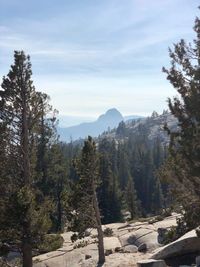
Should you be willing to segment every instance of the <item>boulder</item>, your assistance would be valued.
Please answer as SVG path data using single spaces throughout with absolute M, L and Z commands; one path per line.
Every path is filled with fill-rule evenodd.
M 154 249 L 159 247 L 160 246 L 157 240 L 158 235 L 157 231 L 151 227 L 149 228 L 141 228 L 131 232 L 125 234 L 119 237 L 122 247 L 129 245 L 134 245 L 138 247 L 142 244 L 144 243 L 147 245 L 147 249 L 151 251 Z
M 176 226 L 177 224 L 177 218 L 181 217 L 180 216 L 179 214 L 175 214 L 173 215 L 165 218 L 161 221 L 155 222 L 153 225 L 155 229 L 162 228 L 169 228 L 173 226 Z
M 158 260 L 146 259 L 148 260 L 143 260 L 138 262 L 137 265 L 139 267 L 166 267 L 166 265 L 164 261 L 162 260 Z
M 122 252 L 125 253 L 135 253 L 139 250 L 138 249 L 136 246 L 132 245 L 128 245 L 124 247 L 123 248 Z
M 88 261 L 97 261 L 98 257 L 98 252 L 97 245 L 95 244 L 91 244 L 85 247 L 76 249 L 72 251 L 68 252 L 62 251 L 64 252 L 58 251 L 50 252 L 33 258 L 34 263 L 33 266 L 36 267 L 63 267 L 63 266 L 68 267 L 76 267 L 81 266 L 78 264 L 82 261 L 85 262 L 85 255 L 89 255 L 93 258 L 86 260 L 86 267 L 87 265 L 89 267 L 89 264 L 87 264 Z
M 127 233 L 119 237 L 119 239 L 122 245 L 122 247 L 129 245 L 134 245 L 136 240 L 136 238 L 133 233 L 132 231 L 131 233 Z
M 147 251 L 147 247 L 146 243 L 142 243 L 138 248 L 138 252 L 146 252 Z
M 195 230 L 192 230 L 177 240 L 155 251 L 155 252 L 152 257 L 152 259 L 167 259 L 178 256 L 185 255 L 192 253 L 200 253 L 200 238 L 198 238 Z
M 110 249 L 115 250 L 116 248 L 121 247 L 121 244 L 118 238 L 116 237 L 104 237 L 104 246 L 105 250 Z

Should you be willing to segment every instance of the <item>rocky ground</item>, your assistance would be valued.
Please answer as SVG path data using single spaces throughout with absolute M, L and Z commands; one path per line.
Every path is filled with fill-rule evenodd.
M 161 221 L 153 222 L 117 223 L 102 226 L 104 229 L 111 228 L 113 232 L 112 237 L 105 237 L 104 240 L 106 255 L 106 261 L 102 267 L 119 267 L 136 266 L 138 261 L 145 259 L 155 258 L 156 259 L 163 259 L 169 256 L 169 255 L 174 256 L 178 255 L 181 249 L 187 254 L 190 243 L 188 240 L 192 237 L 192 243 L 196 242 L 194 246 L 199 246 L 200 250 L 200 243 L 194 231 L 186 236 L 187 241 L 183 244 L 184 237 L 182 237 L 182 241 L 175 241 L 174 244 L 163 247 L 162 245 L 158 243 L 158 228 L 168 228 L 176 225 L 177 214 L 173 214 L 172 216 L 168 217 Z M 96 230 L 88 231 L 88 236 L 82 240 L 79 240 L 74 243 L 71 242 L 71 238 L 72 232 L 63 233 L 64 242 L 63 247 L 56 251 L 41 255 L 34 258 L 34 267 L 93 267 L 97 266 L 97 259 L 98 255 L 96 239 Z M 195 248 L 193 247 L 192 253 Z

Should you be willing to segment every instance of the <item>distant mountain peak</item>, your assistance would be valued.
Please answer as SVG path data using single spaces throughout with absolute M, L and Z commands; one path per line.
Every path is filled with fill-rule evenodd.
M 107 110 L 105 114 L 118 114 L 122 116 L 120 112 L 115 108 L 110 108 L 112 109 Z
M 98 121 L 100 120 L 104 120 L 112 118 L 120 122 L 121 121 L 124 119 L 122 115 L 116 108 L 113 108 L 108 110 L 107 109 L 106 113 L 99 116 Z
M 108 130 L 108 128 L 112 129 L 118 126 L 119 123 L 124 119 L 122 115 L 116 108 L 112 108 L 105 112 L 107 113 L 101 115 L 96 121 L 86 123 L 82 123 L 78 125 L 73 126 L 64 128 L 59 126 L 58 130 L 60 137 L 61 141 L 69 141 L 72 136 L 73 141 L 80 138 L 84 138 L 90 135 L 94 137 L 98 136 L 98 135 L 103 133 L 103 132 Z
M 58 132 L 60 136 L 60 140 L 64 141 L 69 142 L 71 139 L 76 140 L 80 138 L 84 138 L 88 136 L 89 135 L 93 137 L 96 137 L 109 129 L 113 129 L 117 127 L 121 121 L 125 121 L 129 118 L 129 121 L 134 120 L 140 117 L 141 116 L 134 115 L 126 117 L 123 117 L 121 113 L 115 108 L 112 108 L 108 110 L 97 119 L 98 120 L 83 123 L 76 125 L 68 127 L 58 127 Z

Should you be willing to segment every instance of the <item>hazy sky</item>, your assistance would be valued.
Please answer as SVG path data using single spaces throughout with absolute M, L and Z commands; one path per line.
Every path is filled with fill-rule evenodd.
M 131 114 L 149 114 L 154 110 L 160 112 L 167 107 L 166 98 L 176 93 L 165 79 L 165 75 L 161 71 L 162 66 L 169 66 L 168 47 L 182 38 L 192 40 L 194 36 L 193 30 L 194 20 L 198 13 L 199 0 L 58 0 L 0 0 L 0 76 L 6 75 L 13 60 L 13 50 L 23 50 L 31 56 L 34 83 L 38 90 L 47 92 L 51 97 L 53 106 L 59 110 L 61 114 L 77 116 L 84 116 L 95 117 L 113 107 L 119 109 L 124 115 Z

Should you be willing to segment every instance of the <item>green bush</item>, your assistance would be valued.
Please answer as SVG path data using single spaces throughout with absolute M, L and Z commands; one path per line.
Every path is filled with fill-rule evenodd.
M 194 229 L 197 228 L 196 231 L 198 237 L 199 235 L 200 237 L 200 229 L 196 227 L 198 227 L 200 224 L 200 202 L 198 201 L 192 201 L 185 204 L 182 209 L 182 216 L 179 218 L 177 218 L 177 226 L 175 226 L 171 227 L 169 231 L 166 234 L 164 238 L 164 244 L 167 244 L 176 240 L 182 236 L 189 231 Z
M 80 248 L 84 247 L 88 245 L 88 241 L 84 240 L 81 241 L 73 246 L 74 249 L 79 248 Z
M 157 221 L 163 221 L 164 220 L 164 216 L 162 215 L 157 215 L 156 218 Z
M 184 205 L 183 208 L 183 222 L 184 222 L 187 229 L 186 230 L 188 231 L 193 229 L 199 226 L 200 224 L 200 201 L 198 200 L 194 201 L 191 201 Z
M 73 243 L 78 240 L 78 236 L 75 232 L 71 237 L 71 240 Z
M 162 214 L 163 217 L 168 217 L 172 215 L 171 209 L 169 208 L 165 208 L 167 209 L 163 209 Z
M 158 216 L 154 217 L 148 221 L 149 224 L 153 224 L 160 221 L 164 220 L 164 216 L 162 215 L 156 215 Z
M 109 237 L 113 235 L 113 230 L 111 228 L 107 228 L 103 231 L 104 235 L 104 236 Z
M 62 236 L 58 234 L 48 234 L 46 235 L 45 235 L 43 239 L 42 239 L 40 243 L 37 247 L 37 248 L 39 251 L 39 253 L 46 253 L 52 251 L 54 251 L 61 247 L 62 247 L 64 240 Z
M 177 233 L 177 228 L 176 226 L 172 226 L 167 232 L 164 237 L 163 240 L 162 244 L 163 244 L 165 245 L 170 243 L 174 241 L 178 238 Z

